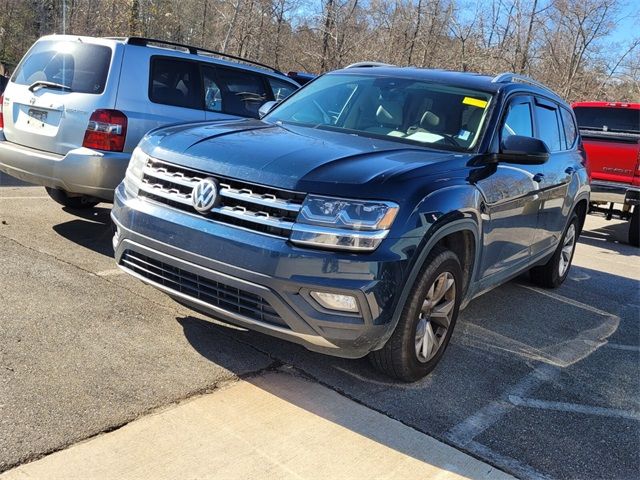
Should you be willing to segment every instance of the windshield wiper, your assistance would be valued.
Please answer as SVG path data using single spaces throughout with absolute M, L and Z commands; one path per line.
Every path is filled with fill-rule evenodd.
M 62 84 L 53 82 L 45 81 L 40 80 L 33 83 L 27 88 L 34 93 L 36 89 L 47 88 L 58 89 L 71 92 L 73 90 L 69 86 Z

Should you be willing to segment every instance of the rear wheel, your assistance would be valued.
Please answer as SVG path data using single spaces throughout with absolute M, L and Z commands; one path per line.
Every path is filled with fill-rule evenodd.
M 640 205 L 636 205 L 633 210 L 630 223 L 629 229 L 629 233 L 628 238 L 631 245 L 636 247 L 640 247 Z
M 71 209 L 87 209 L 95 207 L 99 202 L 95 198 L 83 195 L 75 196 L 71 196 L 64 190 L 47 187 L 45 187 L 46 191 L 53 200 L 62 205 Z
M 541 286 L 548 288 L 557 288 L 562 284 L 568 275 L 574 253 L 579 231 L 579 221 L 577 215 L 573 214 L 571 219 L 559 244 L 554 254 L 548 262 L 544 265 L 532 268 L 530 271 L 530 275 L 533 282 Z
M 452 252 L 443 248 L 436 248 L 429 256 L 421 273 L 413 286 L 395 330 L 383 348 L 369 354 L 370 362 L 380 371 L 392 377 L 409 382 L 417 380 L 427 375 L 436 367 L 448 345 L 457 317 L 461 300 L 462 270 L 457 256 Z

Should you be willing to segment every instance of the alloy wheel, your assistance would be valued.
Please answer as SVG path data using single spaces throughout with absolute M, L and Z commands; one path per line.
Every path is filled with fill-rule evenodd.
M 418 360 L 424 364 L 435 356 L 444 342 L 452 319 L 456 298 L 456 288 L 454 276 L 449 272 L 442 272 L 430 286 L 420 312 L 416 328 L 415 341 L 415 349 Z
M 575 224 L 573 222 L 567 230 L 567 231 L 563 240 L 563 243 L 559 259 L 558 272 L 561 279 L 564 276 L 569 267 L 575 246 L 576 234 Z

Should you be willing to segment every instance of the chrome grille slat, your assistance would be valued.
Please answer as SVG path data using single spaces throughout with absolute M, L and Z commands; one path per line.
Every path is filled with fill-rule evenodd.
M 175 165 L 149 157 L 143 171 L 143 179 L 139 186 L 142 195 L 158 202 L 167 204 L 191 214 L 201 216 L 192 206 L 191 193 L 194 187 L 202 180 L 209 177 L 217 179 L 219 186 L 220 203 L 204 216 L 206 218 L 236 225 L 266 233 L 287 237 L 292 227 L 296 216 L 302 206 L 304 194 L 250 184 Z

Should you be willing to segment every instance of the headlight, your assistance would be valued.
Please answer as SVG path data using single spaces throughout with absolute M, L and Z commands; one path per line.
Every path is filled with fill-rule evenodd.
M 132 153 L 128 167 L 127 171 L 127 175 L 138 180 L 142 178 L 143 174 L 143 170 L 146 164 L 148 157 L 142 150 L 140 147 L 136 147 Z
M 386 236 L 397 214 L 398 206 L 390 202 L 352 200 L 309 195 L 305 200 L 293 227 L 290 239 L 293 243 L 304 245 L 337 249 L 359 251 L 374 251 Z

